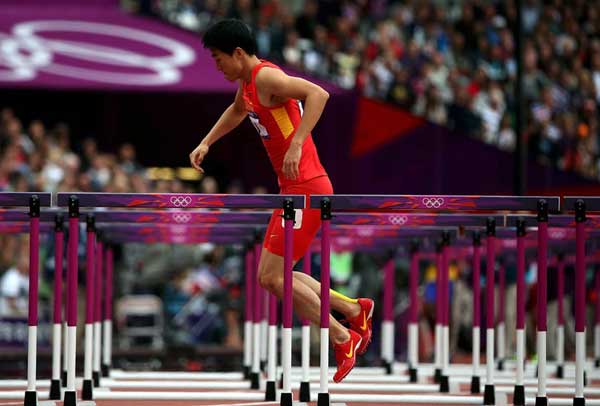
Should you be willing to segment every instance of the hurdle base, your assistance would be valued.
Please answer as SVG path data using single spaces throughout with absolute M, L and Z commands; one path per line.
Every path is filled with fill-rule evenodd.
M 599 368 L 600 366 L 600 358 L 598 358 L 595 360 L 595 364 L 594 364 L 596 368 Z
M 248 366 L 244 366 L 242 372 L 243 370 L 243 376 L 244 380 L 249 380 L 250 376 L 250 367 Z
M 93 400 L 93 381 L 90 379 L 84 379 L 82 385 L 82 392 L 81 397 L 82 395 L 82 400 Z
M 440 392 L 443 393 L 449 393 L 449 377 L 446 375 L 442 375 L 440 378 Z
M 499 360 L 497 364 L 497 370 L 500 371 L 504 371 L 504 360 Z
M 328 393 L 319 393 L 318 396 L 317 406 L 330 406 L 330 394 Z
M 418 376 L 417 369 L 415 368 L 410 368 L 409 371 L 409 382 L 412 383 L 416 383 L 418 380 Z
M 262 371 L 266 371 L 267 361 L 263 360 L 261 361 L 260 362 L 260 370 Z
M 557 378 L 562 379 L 564 378 L 564 366 L 562 365 L 558 365 L 556 374 Z
M 63 388 L 66 388 L 67 386 L 67 372 L 65 369 L 63 372 L 62 370 L 61 380 L 61 384 Z
M 37 406 L 38 400 L 37 392 L 35 391 L 25 391 L 24 400 L 24 406 Z
M 385 374 L 387 375 L 391 375 L 393 371 L 393 367 L 392 363 L 388 362 L 389 361 L 384 361 L 383 366 L 385 370 Z
M 301 382 L 300 386 L 299 397 L 300 402 L 309 402 L 311 401 L 310 390 L 310 382 Z
M 293 406 L 293 400 L 292 393 L 286 392 L 288 393 L 281 393 L 280 404 L 280 406 Z
M 52 400 L 60 400 L 61 398 L 61 384 L 60 380 L 56 379 L 52 379 L 51 382 L 49 393 L 49 399 Z
M 93 386 L 96 388 L 100 387 L 100 372 L 98 371 L 93 371 L 93 377 L 92 375 L 93 382 Z
M 64 395 L 64 399 L 63 406 L 77 406 L 77 399 L 76 392 L 74 391 L 65 391 Z
M 585 406 L 585 398 L 583 397 L 574 397 L 573 400 L 573 406 Z
M 275 401 L 276 399 L 276 385 L 275 381 L 268 381 L 266 384 L 265 401 Z
M 249 388 L 254 389 L 259 389 L 260 384 L 259 373 L 255 372 L 252 372 L 250 375 L 251 387 Z
M 471 394 L 479 394 L 481 391 L 480 377 L 478 376 L 472 376 L 470 390 Z
M 109 377 L 110 373 L 110 366 L 107 364 L 102 364 L 101 367 L 101 373 L 102 377 Z
M 484 405 L 495 405 L 495 389 L 494 385 L 488 385 L 486 384 L 484 388 Z
M 279 380 L 278 381 L 278 387 L 279 389 L 283 389 L 283 375 L 281 375 Z
M 584 371 L 583 376 L 583 385 L 586 386 L 588 385 L 587 375 L 587 371 Z
M 516 406 L 525 406 L 525 390 L 524 385 L 515 385 L 514 389 L 513 400 L 513 405 Z
M 548 404 L 548 398 L 546 397 L 536 397 L 535 405 L 538 406 L 547 406 Z
M 441 377 L 441 370 L 440 368 L 436 368 L 434 372 L 434 376 L 433 377 L 434 383 L 440 383 Z

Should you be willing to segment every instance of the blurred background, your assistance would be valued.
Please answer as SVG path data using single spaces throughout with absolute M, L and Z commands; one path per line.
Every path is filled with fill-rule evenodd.
M 87 0 L 84 5 L 75 0 L 4 0 L 0 5 L 0 191 L 86 191 L 125 192 L 278 193 L 276 179 L 255 131 L 247 121 L 210 149 L 203 177 L 189 168 L 188 156 L 234 97 L 235 85 L 224 81 L 200 41 L 203 30 L 222 17 L 240 18 L 253 28 L 258 42 L 259 56 L 281 64 L 287 72 L 317 82 L 331 94 L 326 110 L 313 134 L 322 161 L 338 193 L 443 194 L 594 194 L 600 191 L 599 107 L 600 99 L 600 1 L 368 0 Z M 116 311 L 144 294 L 156 315 L 157 338 L 137 343 L 117 339 L 117 357 L 122 367 L 152 357 L 153 366 L 206 370 L 226 357 L 234 367 L 241 351 L 240 323 L 243 298 L 243 247 L 157 245 L 149 247 L 131 244 L 116 248 Z M 27 337 L 21 321 L 26 313 L 27 272 L 21 238 L 0 235 L 0 345 L 21 348 Z M 335 253 L 333 260 L 333 284 L 350 295 L 379 295 L 381 258 L 350 253 Z M 49 312 L 50 282 L 54 272 L 51 240 L 44 247 L 41 295 Z M 469 263 L 454 263 L 453 281 L 467 285 L 455 291 L 455 307 L 461 304 L 459 292 L 469 297 Z M 397 258 L 398 291 L 406 290 L 407 261 Z M 435 266 L 422 262 L 424 284 L 435 280 Z M 396 315 L 404 323 L 405 295 L 397 294 Z M 423 297 L 425 310 L 436 299 L 430 288 Z M 19 363 L 3 364 L 4 372 L 18 374 Z M 1 352 L 22 362 L 24 352 Z M 507 263 L 508 283 L 514 282 L 514 268 Z M 138 347 L 152 351 L 136 357 L 131 350 Z M 319 256 L 313 255 L 313 273 L 318 274 Z M 370 356 L 378 354 L 377 342 Z M 178 365 L 166 365 L 166 357 Z M 535 287 L 534 275 L 527 280 Z

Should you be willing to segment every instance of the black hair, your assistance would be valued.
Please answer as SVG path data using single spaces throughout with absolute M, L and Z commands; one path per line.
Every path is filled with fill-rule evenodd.
M 255 55 L 257 50 L 256 40 L 252 32 L 244 22 L 236 19 L 224 19 L 211 26 L 205 33 L 202 39 L 204 48 L 215 49 L 231 55 L 237 47 L 241 48 L 249 55 Z

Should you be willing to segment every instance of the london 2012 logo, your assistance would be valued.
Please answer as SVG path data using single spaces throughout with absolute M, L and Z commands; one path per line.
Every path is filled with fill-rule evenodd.
M 0 32 L 0 81 L 23 82 L 35 80 L 39 73 L 45 73 L 57 76 L 108 84 L 138 86 L 160 86 L 178 83 L 182 78 L 181 68 L 192 64 L 196 58 L 195 51 L 188 45 L 156 33 L 120 25 L 72 20 L 36 20 L 16 23 L 9 34 Z

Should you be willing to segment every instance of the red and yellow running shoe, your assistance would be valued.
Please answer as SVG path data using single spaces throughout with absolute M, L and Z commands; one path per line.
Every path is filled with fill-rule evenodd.
M 356 300 L 361 307 L 360 313 L 355 317 L 348 320 L 351 329 L 361 335 L 362 343 L 358 350 L 358 354 L 361 355 L 365 353 L 371 341 L 372 335 L 372 319 L 374 307 L 374 301 L 367 298 L 360 298 Z
M 357 349 L 360 348 L 362 339 L 360 335 L 352 330 L 348 330 L 350 335 L 350 339 L 344 343 L 340 344 L 334 344 L 334 348 L 335 356 L 338 368 L 333 378 L 334 382 L 339 383 L 347 376 L 354 367 L 356 362 Z

